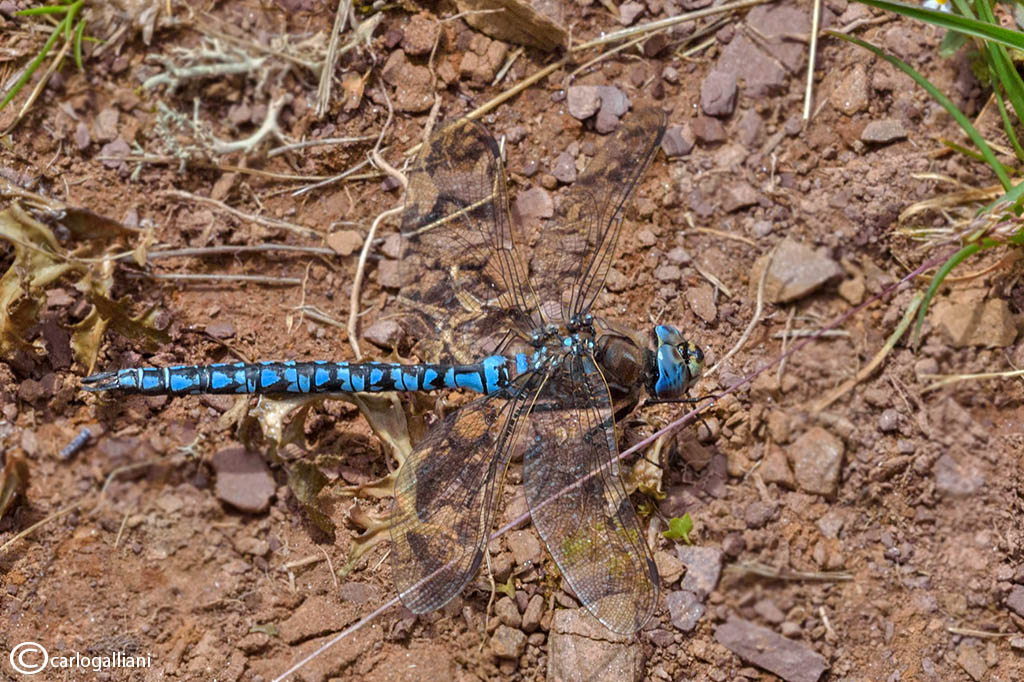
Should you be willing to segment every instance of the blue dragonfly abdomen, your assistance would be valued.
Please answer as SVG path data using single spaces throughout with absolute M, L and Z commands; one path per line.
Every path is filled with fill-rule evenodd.
M 494 355 L 483 358 L 480 362 L 460 365 L 442 364 L 408 364 L 377 362 L 356 363 L 319 361 L 291 361 L 248 363 L 219 363 L 202 366 L 136 367 L 94 374 L 82 380 L 83 388 L 90 391 L 116 390 L 145 395 L 334 393 L 398 391 L 428 391 L 444 389 L 465 389 L 484 394 L 492 394 L 508 387 L 513 379 L 527 370 L 529 364 L 526 354 L 520 353 L 510 357 Z

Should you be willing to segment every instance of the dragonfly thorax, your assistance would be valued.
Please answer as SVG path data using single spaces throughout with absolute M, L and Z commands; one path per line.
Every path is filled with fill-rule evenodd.
M 652 398 L 659 401 L 669 401 L 681 399 L 699 378 L 703 367 L 704 355 L 700 348 L 693 343 L 686 340 L 676 328 L 666 325 L 657 325 L 654 330 L 656 349 L 649 352 L 647 370 L 647 389 Z

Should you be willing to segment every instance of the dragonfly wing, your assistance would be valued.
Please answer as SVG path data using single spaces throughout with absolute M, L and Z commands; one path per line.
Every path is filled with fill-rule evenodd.
M 446 125 L 426 143 L 410 175 L 401 227 L 403 239 L 403 288 L 400 296 L 416 325 L 415 336 L 433 345 L 424 353 L 442 362 L 470 363 L 482 353 L 494 352 L 480 343 L 501 337 L 510 327 L 527 325 L 524 313 L 533 306 L 523 264 L 518 253 L 508 202 L 505 174 L 497 143 L 481 125 L 463 118 Z
M 573 315 L 587 311 L 602 288 L 615 252 L 624 210 L 640 179 L 653 160 L 665 130 L 665 114 L 657 108 L 645 108 L 632 113 L 618 130 L 610 136 L 559 204 L 555 216 L 539 235 L 530 260 L 530 276 L 540 300 L 561 303 L 563 319 L 570 320 Z
M 658 601 L 658 575 L 639 520 L 631 504 L 619 472 L 613 414 L 608 388 L 591 357 L 567 356 L 563 370 L 551 375 L 539 394 L 523 434 L 528 440 L 524 463 L 524 490 L 534 523 L 566 580 L 586 608 L 612 631 L 631 635 L 649 619 Z
M 471 402 L 433 426 L 402 465 L 396 482 L 390 533 L 393 543 L 391 558 L 395 585 L 403 602 L 414 613 L 425 613 L 441 607 L 460 592 L 478 569 L 490 531 L 498 476 L 506 466 L 515 437 L 515 428 L 525 392 L 521 391 L 509 401 L 492 395 Z

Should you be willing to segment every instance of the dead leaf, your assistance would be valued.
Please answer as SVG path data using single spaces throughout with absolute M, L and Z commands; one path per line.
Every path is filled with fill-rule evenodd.
M 27 490 L 29 479 L 29 471 L 27 463 L 23 458 L 9 455 L 3 469 L 0 473 L 0 520 L 14 506 L 19 496 L 23 499 Z
M 332 537 L 335 533 L 335 524 L 320 508 L 318 498 L 319 491 L 328 483 L 327 477 L 311 462 L 301 459 L 286 464 L 289 487 L 306 512 L 311 521 L 321 530 Z

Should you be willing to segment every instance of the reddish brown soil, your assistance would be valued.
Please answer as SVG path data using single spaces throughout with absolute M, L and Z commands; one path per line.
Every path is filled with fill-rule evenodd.
M 715 628 L 734 615 L 784 633 L 826 657 L 829 680 L 1024 680 L 1024 659 L 1005 634 L 1022 635 L 1024 619 L 1005 604 L 1014 589 L 1024 590 L 1024 392 L 1018 379 L 967 382 L 928 392 L 926 373 L 1002 372 L 1024 364 L 1024 345 L 956 347 L 930 322 L 920 351 L 901 343 L 875 371 L 820 414 L 810 406 L 865 367 L 894 329 L 911 299 L 908 290 L 871 305 L 840 325 L 845 334 L 813 342 L 707 413 L 715 440 L 699 445 L 690 427 L 671 443 L 662 513 L 694 517 L 696 545 L 726 548 L 724 574 L 693 632 L 676 630 L 664 605 L 640 639 L 644 680 L 774 680 L 715 641 Z M 221 419 L 232 399 L 98 398 L 77 388 L 88 366 L 58 367 L 46 359 L 43 327 L 67 331 L 89 308 L 68 278 L 27 335 L 34 349 L 0 361 L 0 448 L 6 458 L 25 458 L 31 478 L 23 500 L 0 519 L 0 545 L 71 504 L 79 505 L 0 550 L 0 668 L 13 677 L 6 654 L 21 641 L 38 641 L 53 655 L 118 650 L 153 656 L 150 671 L 44 674 L 37 679 L 271 680 L 335 633 L 394 596 L 385 542 L 373 549 L 340 586 L 334 576 L 353 548 L 348 499 L 324 493 L 323 510 L 339 528 L 333 539 L 317 529 L 289 487 L 279 460 L 270 463 L 278 487 L 268 512 L 244 515 L 217 499 L 212 455 L 240 443 L 230 420 Z M 755 311 L 754 262 L 785 238 L 801 242 L 846 265 L 843 277 L 794 302 L 768 306 L 744 347 L 700 387 L 700 393 L 719 391 L 781 354 L 780 331 L 814 329 L 852 307 L 837 281 L 862 281 L 869 297 L 933 255 L 894 235 L 900 210 L 952 188 L 920 175 L 941 173 L 975 187 L 995 182 L 983 166 L 942 151 L 941 138 L 961 139 L 951 119 L 922 92 L 856 47 L 826 37 L 819 46 L 813 118 L 801 126 L 807 45 L 779 87 L 758 95 L 742 80 L 734 113 L 722 116 L 724 142 L 702 140 L 701 87 L 729 42 L 752 34 L 741 13 L 715 31 L 713 44 L 685 59 L 672 54 L 683 33 L 653 57 L 626 50 L 581 73 L 572 84 L 617 85 L 633 103 L 663 106 L 671 122 L 699 132 L 693 151 L 678 157 L 657 156 L 627 217 L 615 265 L 619 284 L 600 298 L 596 311 L 645 329 L 654 320 L 675 323 L 706 350 L 710 367 L 736 344 Z M 334 10 L 315 0 L 229 1 L 191 10 L 170 2 L 179 25 L 158 27 L 148 47 L 127 23 L 124 42 L 87 62 L 85 74 L 66 66 L 0 147 L 3 181 L 153 232 L 152 249 L 272 244 L 324 246 L 326 234 L 352 228 L 364 236 L 377 214 L 401 204 L 401 192 L 375 174 L 296 194 L 309 181 L 282 177 L 332 175 L 364 161 L 374 142 L 311 148 L 266 158 L 267 147 L 189 163 L 103 163 L 104 146 L 119 138 L 154 156 L 169 156 L 168 133 L 156 130 L 159 103 L 189 118 L 197 96 L 201 117 L 220 141 L 251 136 L 272 97 L 292 95 L 279 124 L 289 139 L 377 135 L 388 117 L 382 88 L 398 103 L 408 82 L 382 82 L 381 71 L 402 40 L 431 23 L 397 7 L 386 10 L 373 38 L 342 57 L 336 75 L 370 73 L 364 93 L 344 109 L 340 86 L 323 120 L 314 114 L 316 79 L 299 67 L 264 84 L 242 76 L 144 91 L 139 84 L 162 69 L 146 57 L 200 45 L 199 23 L 228 27 L 258 41 L 329 35 Z M 94 370 L 141 364 L 202 363 L 239 359 L 353 359 L 344 329 L 298 315 L 300 301 L 344 323 L 359 251 L 348 256 L 266 253 L 150 260 L 144 271 L 300 278 L 302 285 L 171 281 L 131 276 L 138 266 L 125 260 L 115 269 L 113 295 L 136 315 L 155 305 L 171 341 L 154 349 L 109 329 Z M 396 607 L 307 667 L 299 679 L 545 679 L 551 606 L 573 604 L 543 563 L 513 584 L 520 597 L 544 595 L 546 615 L 517 661 L 496 658 L 485 574 L 442 611 L 418 618 Z M 601 144 L 601 135 L 568 114 L 564 68 L 484 116 L 488 129 L 514 139 L 506 145 L 512 195 L 543 184 L 559 153 Z M 365 482 L 386 474 L 393 461 L 351 404 L 336 401 L 314 409 L 305 426 L 309 451 L 339 483 Z M 855 28 L 855 34 L 891 49 L 927 74 L 970 115 L 978 115 L 989 94 L 973 79 L 966 58 L 940 59 L 938 31 L 895 19 Z M 441 117 L 459 117 L 552 61 L 552 56 L 528 48 L 497 87 L 458 67 L 479 35 L 459 20 L 448 22 L 436 58 Z M 834 495 L 818 495 L 761 474 L 771 461 L 799 462 L 802 438 L 819 426 L 841 440 L 845 452 Z M 1019 265 L 1010 264 L 949 288 L 1004 302 L 1019 324 L 1023 298 Z M 363 283 L 361 331 L 387 317 L 396 289 L 382 287 L 378 265 L 389 256 L 376 246 Z M 396 112 L 384 142 L 384 159 L 399 167 L 427 124 L 426 109 Z M 579 42 L 621 27 L 602 5 L 566 4 L 564 22 Z M 312 227 L 319 236 L 254 224 L 170 190 L 214 198 L 242 211 Z M 626 447 L 683 412 L 663 406 L 634 414 L 619 445 Z M 45 38 L 24 32 L 25 20 L 2 17 L 0 34 L 13 35 L 18 57 L 0 72 L 4 81 Z M 907 135 L 887 145 L 860 141 L 867 123 L 898 120 Z M 99 435 L 69 460 L 58 454 L 85 425 Z M 825 13 L 836 27 L 852 16 L 846 0 L 828 0 Z M 98 118 L 107 109 L 119 113 L 113 136 L 98 140 Z M 841 87 L 867 94 L 865 106 L 844 114 Z M 637 23 L 660 19 L 677 6 L 651 0 Z M 756 191 L 755 202 L 734 208 L 729 200 L 744 183 Z M 388 354 L 360 337 L 363 353 L 381 360 Z M 429 20 L 456 13 L 448 5 L 424 10 Z M 777 579 L 751 573 L 754 561 L 778 572 Z M 0 271 L 13 263 L 13 250 L 3 241 Z M 361 506 L 384 513 L 389 501 L 369 498 Z M 994 264 L 995 258 L 966 264 L 961 275 Z M 113 469 L 144 464 L 118 476 L 99 494 Z M 657 552 L 674 554 L 673 543 L 658 536 Z M 7 127 L 25 94 L 0 116 Z M 991 107 L 982 122 L 994 131 L 998 116 Z M 822 580 L 797 579 L 796 572 L 825 573 Z M 513 464 L 508 502 L 522 471 Z M 394 220 L 382 225 L 380 237 L 396 234 Z M 680 246 L 693 260 L 669 257 Z M 946 225 L 937 212 L 924 225 Z M 574 54 L 577 65 L 598 53 Z M 135 238 L 110 250 L 135 248 Z

